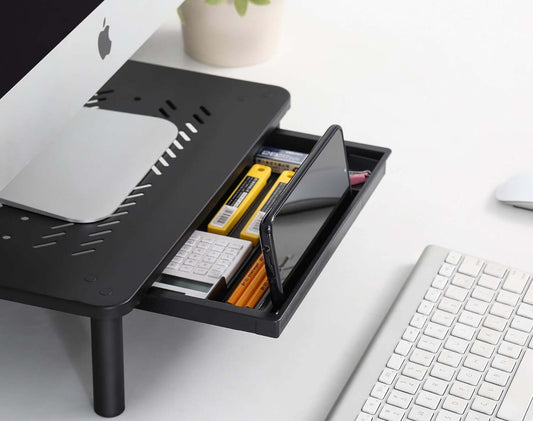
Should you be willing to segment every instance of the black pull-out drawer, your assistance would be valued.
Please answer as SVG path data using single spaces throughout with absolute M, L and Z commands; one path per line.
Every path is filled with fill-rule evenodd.
M 372 174 L 364 184 L 352 187 L 351 195 L 344 201 L 325 229 L 321 231 L 321 237 L 303 256 L 296 273 L 296 278 L 292 283 L 282 306 L 276 311 L 271 308 L 260 310 L 233 306 L 221 300 L 201 299 L 170 291 L 152 287 L 142 297 L 138 308 L 149 311 L 234 329 L 251 332 L 265 336 L 278 337 L 281 333 L 302 301 L 329 259 L 385 173 L 385 164 L 390 151 L 384 148 L 349 142 L 345 142 L 349 168 L 354 171 L 371 170 Z M 304 152 L 309 152 L 320 137 L 278 129 L 269 134 L 261 144 Z M 220 206 L 220 194 L 217 198 L 218 202 L 209 204 L 207 208 L 216 209 Z

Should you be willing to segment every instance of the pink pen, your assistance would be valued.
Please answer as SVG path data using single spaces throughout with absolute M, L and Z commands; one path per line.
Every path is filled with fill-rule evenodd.
M 370 174 L 368 171 L 362 172 L 355 172 L 350 171 L 350 183 L 352 186 L 364 183 Z

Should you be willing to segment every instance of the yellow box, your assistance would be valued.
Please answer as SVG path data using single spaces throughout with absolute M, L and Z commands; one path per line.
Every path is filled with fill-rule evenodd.
M 270 207 L 272 202 L 276 200 L 286 185 L 291 179 L 295 173 L 292 171 L 283 171 L 278 178 L 270 190 L 261 202 L 243 229 L 240 234 L 240 238 L 251 241 L 255 247 L 258 244 L 260 236 L 259 231 L 260 222 Z
M 271 168 L 260 164 L 254 164 L 209 224 L 208 227 L 208 232 L 224 235 L 228 235 L 235 225 L 265 186 L 271 174 Z

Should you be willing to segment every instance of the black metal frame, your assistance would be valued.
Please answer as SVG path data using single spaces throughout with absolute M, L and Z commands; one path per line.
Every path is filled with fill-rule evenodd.
M 122 318 L 136 307 L 150 311 L 274 337 L 279 336 L 338 244 L 384 174 L 388 150 L 366 145 L 347 143 L 348 161 L 352 169 L 372 168 L 373 174 L 364 186 L 353 190 L 352 200 L 339 212 L 320 245 L 310 252 L 287 292 L 284 304 L 276 311 L 260 311 L 232 306 L 221 301 L 203 300 L 150 287 L 192 231 L 202 225 L 221 203 L 226 193 L 237 181 L 262 143 L 295 150 L 310 151 L 318 137 L 276 129 L 289 106 L 289 93 L 281 88 L 129 61 L 90 101 L 90 106 L 162 117 L 174 122 L 181 131 L 177 140 L 134 190 L 112 217 L 94 224 L 69 224 L 47 217 L 4 206 L 0 208 L 0 298 L 91 317 L 94 402 L 96 414 L 107 417 L 119 415 L 124 409 L 124 378 Z

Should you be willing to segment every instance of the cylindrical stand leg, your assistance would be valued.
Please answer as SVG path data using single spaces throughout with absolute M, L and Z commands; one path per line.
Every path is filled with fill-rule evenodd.
M 93 387 L 94 409 L 97 414 L 104 417 L 112 417 L 120 415 L 124 410 L 125 406 L 124 391 L 123 335 L 122 328 L 122 318 L 114 319 L 91 319 L 92 353 L 93 379 Z

